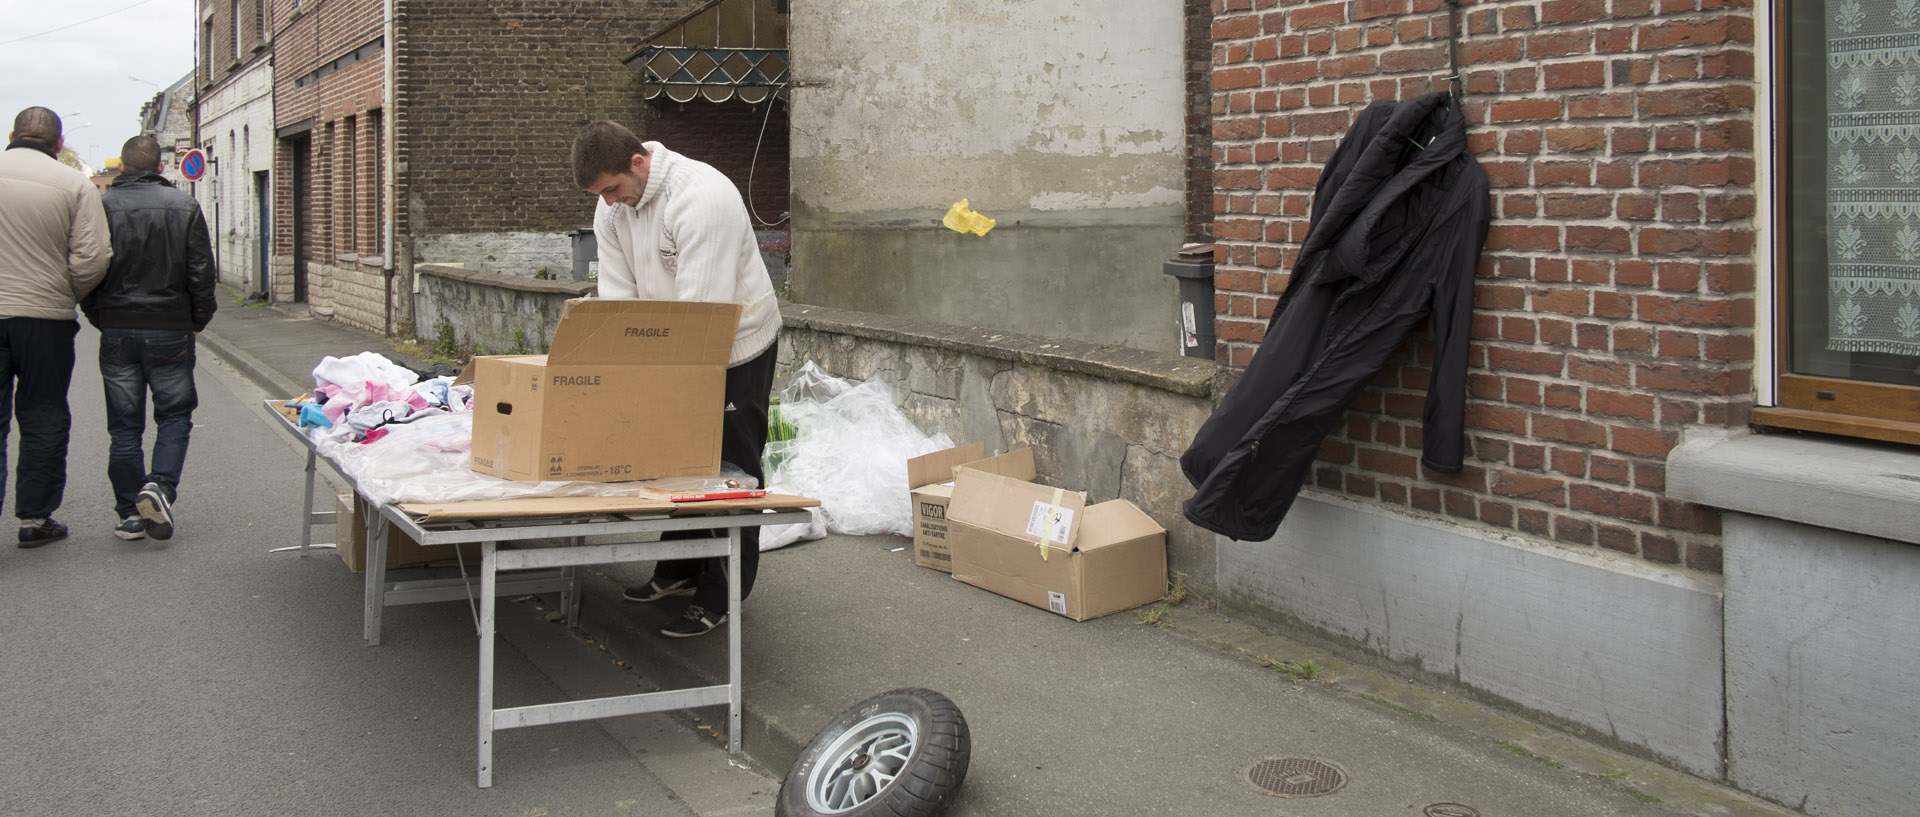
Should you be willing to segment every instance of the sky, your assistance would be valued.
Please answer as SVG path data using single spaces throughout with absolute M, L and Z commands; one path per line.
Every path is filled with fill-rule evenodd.
M 103 168 L 106 157 L 117 156 L 121 142 L 139 132 L 139 109 L 162 88 L 173 84 L 194 68 L 195 0 L 0 0 L 0 134 L 10 130 L 14 116 L 24 108 L 39 105 L 61 114 L 67 142 L 93 169 Z

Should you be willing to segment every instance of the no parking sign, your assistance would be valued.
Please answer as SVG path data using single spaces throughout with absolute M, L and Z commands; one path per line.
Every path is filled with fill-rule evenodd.
M 189 181 L 199 181 L 205 174 L 207 162 L 202 151 L 196 148 L 188 150 L 179 165 L 181 175 Z

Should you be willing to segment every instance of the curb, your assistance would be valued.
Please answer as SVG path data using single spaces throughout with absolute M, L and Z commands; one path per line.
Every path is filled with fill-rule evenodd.
M 266 363 L 238 348 L 214 332 L 204 330 L 198 334 L 198 341 L 226 363 L 271 395 L 285 398 L 303 394 L 312 386 L 286 379 Z

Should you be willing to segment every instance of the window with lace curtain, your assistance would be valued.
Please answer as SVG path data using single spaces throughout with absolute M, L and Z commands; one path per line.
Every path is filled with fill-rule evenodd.
M 1920 0 L 1794 0 L 1776 5 L 1775 52 L 1780 192 L 1776 223 L 1781 318 L 1776 408 L 1757 410 L 1756 423 L 1920 444 Z

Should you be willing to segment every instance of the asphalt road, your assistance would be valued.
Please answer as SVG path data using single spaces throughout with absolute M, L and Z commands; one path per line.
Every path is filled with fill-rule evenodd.
M 74 530 L 69 540 L 29 551 L 0 541 L 0 757 L 0 815 L 57 815 L 703 815 L 768 815 L 775 783 L 763 773 L 731 764 L 718 742 L 689 727 L 689 715 L 652 715 L 497 732 L 493 789 L 475 786 L 476 637 L 469 607 L 455 603 L 390 608 L 381 646 L 365 647 L 360 638 L 361 583 L 330 550 L 306 556 L 269 550 L 299 541 L 303 453 L 268 421 L 257 388 L 202 348 L 197 379 L 201 403 L 176 512 L 178 534 L 168 543 L 117 540 L 105 467 L 107 447 L 93 329 L 82 328 L 71 401 L 74 419 L 65 503 L 57 516 Z M 631 690 L 647 683 L 581 635 L 547 622 L 537 599 L 504 603 L 496 694 L 502 707 Z

